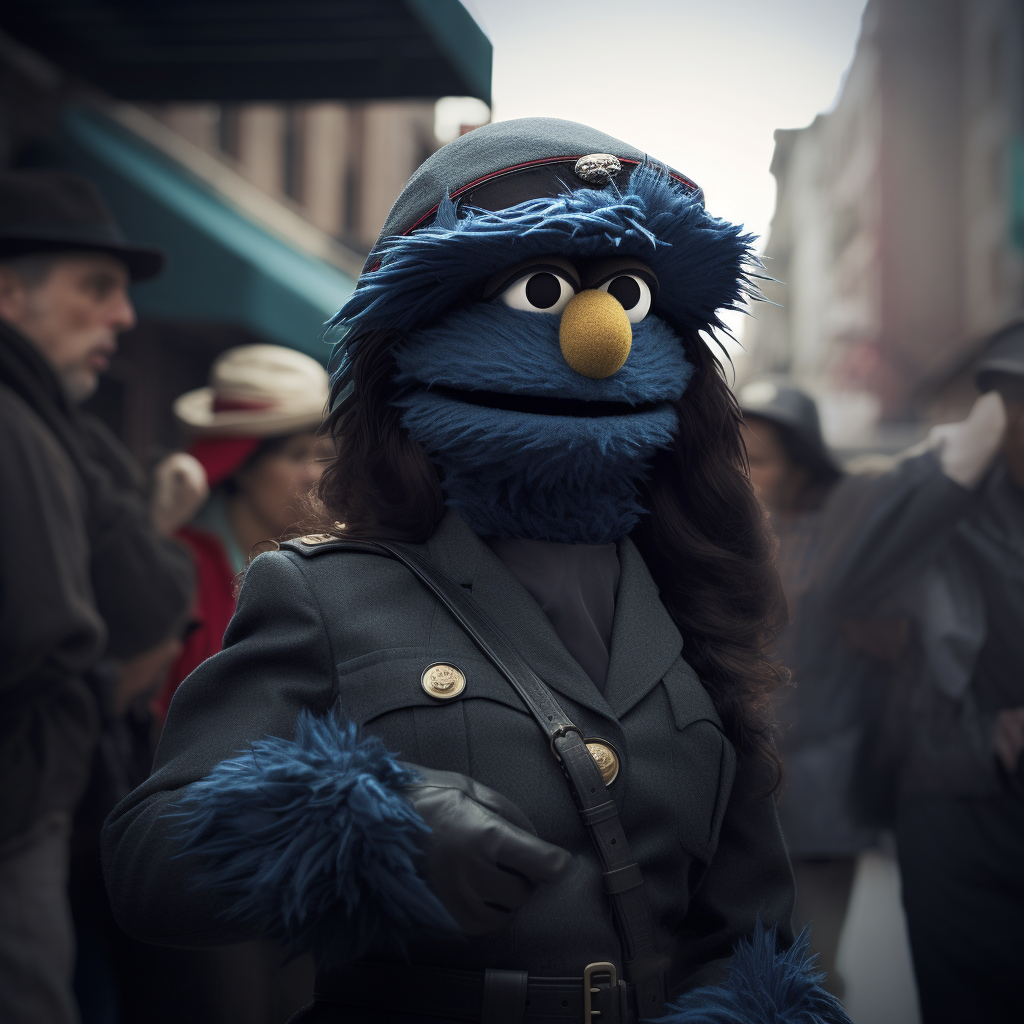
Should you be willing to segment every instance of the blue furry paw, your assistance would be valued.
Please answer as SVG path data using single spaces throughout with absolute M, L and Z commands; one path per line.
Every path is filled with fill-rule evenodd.
M 724 984 L 695 989 L 667 1007 L 668 1012 L 656 1024 L 851 1024 L 839 1000 L 819 986 L 825 975 L 816 969 L 815 957 L 808 955 L 809 932 L 806 928 L 788 950 L 778 952 L 776 926 L 766 930 L 759 920 L 752 937 L 739 943 L 729 970 L 729 978 Z
M 391 758 L 378 737 L 360 736 L 356 726 L 329 716 L 318 720 L 306 711 L 298 719 L 294 740 L 267 738 L 253 744 L 250 750 L 217 765 L 207 778 L 186 787 L 173 815 L 181 828 L 185 853 L 200 865 L 195 884 L 231 894 L 231 915 L 290 945 L 296 953 L 312 949 L 320 962 L 337 963 L 357 958 L 370 947 L 402 950 L 408 936 L 455 932 L 454 921 L 418 873 L 418 837 L 429 830 L 401 793 L 417 776 Z

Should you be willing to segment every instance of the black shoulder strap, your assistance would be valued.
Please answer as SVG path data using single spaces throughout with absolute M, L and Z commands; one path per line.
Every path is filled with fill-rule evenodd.
M 495 624 L 469 597 L 464 590 L 431 561 L 405 545 L 388 542 L 335 541 L 330 547 L 377 552 L 400 561 L 446 606 L 473 641 L 519 694 L 549 740 L 550 748 L 570 783 L 582 821 L 586 824 L 602 864 L 605 888 L 613 908 L 623 946 L 624 968 L 627 979 L 635 984 L 640 1019 L 658 1013 L 667 997 L 667 959 L 656 950 L 654 921 L 639 865 L 633 860 L 615 803 L 607 794 L 604 780 L 580 732 L 563 710 L 549 688 L 526 663 Z

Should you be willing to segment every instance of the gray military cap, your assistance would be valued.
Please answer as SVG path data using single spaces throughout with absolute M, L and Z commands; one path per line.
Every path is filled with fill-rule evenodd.
M 548 118 L 528 118 L 489 124 L 471 131 L 438 150 L 417 169 L 393 206 L 367 262 L 369 268 L 377 262 L 376 252 L 384 238 L 404 234 L 430 223 L 446 193 L 452 199 L 483 210 L 501 210 L 530 199 L 552 197 L 583 187 L 606 188 L 612 181 L 624 191 L 632 170 L 647 158 L 644 152 L 600 131 L 575 122 Z M 686 176 L 669 168 L 669 172 L 689 193 L 702 201 L 701 189 Z

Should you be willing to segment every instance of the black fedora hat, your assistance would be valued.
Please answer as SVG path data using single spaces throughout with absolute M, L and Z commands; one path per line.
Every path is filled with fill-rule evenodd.
M 997 385 L 999 378 L 1007 376 L 1024 377 L 1024 319 L 1017 318 L 989 337 L 986 350 L 976 368 L 975 375 L 975 383 L 982 392 L 990 391 Z
M 770 377 L 748 382 L 739 391 L 737 397 L 741 411 L 745 417 L 756 417 L 767 420 L 781 429 L 783 443 L 793 461 L 808 468 L 816 481 L 826 482 L 838 478 L 842 473 L 824 441 L 817 406 L 814 400 L 799 388 Z
M 158 250 L 129 244 L 94 186 L 84 178 L 62 170 L 17 170 L 0 173 L 0 259 L 40 253 L 93 251 L 109 254 L 124 262 L 133 281 L 145 280 L 158 274 L 164 264 L 164 254 Z

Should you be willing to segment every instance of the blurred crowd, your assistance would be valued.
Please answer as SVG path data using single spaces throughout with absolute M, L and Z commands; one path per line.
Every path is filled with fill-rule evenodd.
M 207 386 L 181 395 L 173 405 L 183 444 L 143 471 L 109 430 L 81 410 L 125 332 L 135 323 L 127 286 L 160 272 L 160 254 L 128 244 L 89 183 L 63 172 L 7 172 L 0 182 L 0 565 L 0 1020 L 69 1022 L 282 1021 L 311 998 L 312 966 L 267 942 L 206 952 L 144 946 L 118 929 L 106 900 L 98 839 L 104 817 L 146 776 L 175 687 L 217 649 L 234 608 L 235 582 L 260 546 L 300 529 L 309 495 L 332 452 L 332 442 L 318 434 L 328 393 L 326 372 L 312 357 L 270 344 L 226 350 L 214 361 Z M 796 926 L 812 925 L 812 943 L 836 995 L 844 993 L 835 957 L 860 854 L 895 834 L 923 1020 L 1024 1020 L 1024 999 L 1016 983 L 1024 886 L 1024 324 L 1009 326 L 993 338 L 975 376 L 980 397 L 964 422 L 936 427 L 918 447 L 857 473 L 840 466 L 824 443 L 813 399 L 780 379 L 753 380 L 738 391 L 751 478 L 779 541 L 778 562 L 791 616 L 776 645 L 793 681 L 778 694 L 779 742 L 788 780 L 779 807 L 797 881 Z

